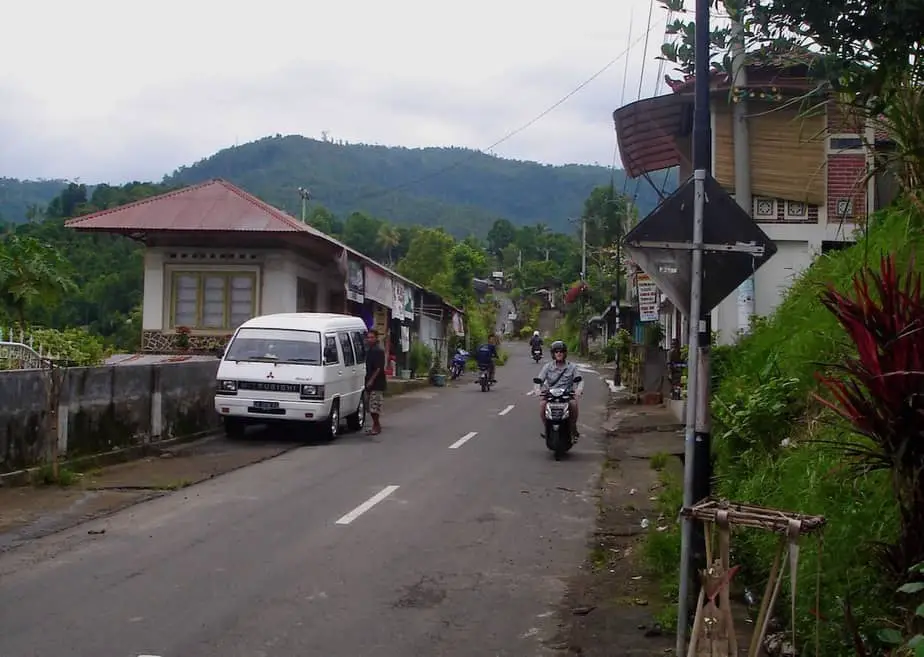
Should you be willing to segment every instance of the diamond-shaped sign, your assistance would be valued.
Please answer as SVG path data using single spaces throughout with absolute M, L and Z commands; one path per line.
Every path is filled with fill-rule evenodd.
M 704 246 L 701 310 L 704 315 L 715 307 L 776 253 L 777 249 L 773 242 L 712 176 L 706 175 L 703 239 Z M 691 177 L 625 236 L 625 248 L 629 255 L 681 312 L 688 316 L 690 304 L 695 180 Z

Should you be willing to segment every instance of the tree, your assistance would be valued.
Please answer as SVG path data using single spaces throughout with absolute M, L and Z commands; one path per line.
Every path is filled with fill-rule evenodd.
M 387 260 L 387 264 L 392 265 L 394 261 L 393 258 L 394 249 L 399 245 L 401 236 L 395 227 L 386 223 L 382 223 L 377 238 L 377 244 L 381 252 Z
M 587 223 L 587 244 L 596 247 L 604 247 L 614 244 L 620 240 L 624 234 L 628 209 L 628 199 L 623 195 L 614 191 L 612 185 L 602 185 L 594 188 L 584 204 L 582 216 Z
M 493 225 L 487 235 L 488 249 L 490 253 L 499 258 L 502 251 L 514 241 L 516 237 L 516 229 L 510 221 L 506 219 L 498 219 Z
M 448 286 L 454 301 L 463 305 L 471 301 L 474 295 L 473 279 L 486 268 L 486 259 L 484 251 L 475 247 L 466 242 L 459 242 L 453 246 L 448 258 Z
M 407 255 L 398 263 L 397 268 L 398 272 L 410 279 L 424 286 L 431 286 L 439 274 L 449 271 L 449 255 L 454 245 L 454 239 L 442 229 L 429 228 L 420 230 L 414 237 L 410 244 Z
M 374 258 L 380 254 L 378 243 L 379 231 L 383 224 L 381 220 L 360 212 L 352 212 L 344 223 L 343 240 L 347 245 L 368 256 Z
M 9 234 L 0 245 L 0 298 L 7 313 L 18 321 L 21 327 L 27 326 L 26 308 L 37 303 L 52 305 L 56 303 L 67 293 L 76 291 L 77 287 L 66 273 L 66 262 L 60 253 L 53 247 L 34 238 Z

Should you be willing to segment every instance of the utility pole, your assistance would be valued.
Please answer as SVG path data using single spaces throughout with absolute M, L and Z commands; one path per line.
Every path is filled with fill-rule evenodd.
M 748 83 L 745 54 L 745 31 L 740 8 L 732 8 L 731 17 L 732 92 L 734 101 L 733 112 L 733 128 L 735 199 L 738 204 L 749 216 L 753 217 L 753 209 L 751 175 L 751 157 L 749 139 L 747 90 Z M 739 332 L 747 332 L 750 327 L 750 319 L 755 313 L 755 283 L 753 273 L 738 289 L 737 300 L 738 314 L 737 323 Z
M 586 281 L 587 266 L 586 231 L 586 218 L 582 215 L 581 220 L 582 259 L 581 276 L 581 280 Z
M 705 199 L 705 180 L 712 167 L 710 99 L 710 0 L 695 0 L 695 98 L 692 135 L 693 149 L 694 193 L 693 245 L 691 275 L 689 358 L 684 461 L 684 481 L 683 506 L 688 509 L 698 500 L 696 496 L 709 487 L 709 466 L 710 438 L 707 424 L 701 424 L 698 417 L 701 407 L 708 407 L 708 365 L 710 330 L 708 312 L 701 318 L 702 296 L 703 246 Z M 685 655 L 686 635 L 689 624 L 690 587 L 695 571 L 693 567 L 694 519 L 685 515 L 682 528 L 676 655 Z M 705 474 L 705 487 L 702 479 Z
M 298 187 L 298 192 L 301 199 L 301 219 L 302 223 L 307 223 L 307 203 L 311 198 L 311 194 L 309 189 L 301 187 Z

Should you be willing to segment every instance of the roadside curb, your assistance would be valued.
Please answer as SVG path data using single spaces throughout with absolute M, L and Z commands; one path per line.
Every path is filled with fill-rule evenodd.
M 213 429 L 191 434 L 158 441 L 144 443 L 101 453 L 77 457 L 59 462 L 59 466 L 79 472 L 95 468 L 110 466 L 137 460 L 150 456 L 157 456 L 175 446 L 195 442 L 203 438 L 216 435 Z M 34 476 L 41 472 L 48 464 L 41 465 L 8 473 L 0 474 L 0 487 L 19 487 L 31 485 Z
M 58 462 L 60 467 L 78 472 L 130 462 L 151 456 L 158 456 L 174 447 L 196 442 L 202 439 L 217 437 L 219 429 L 215 428 L 169 439 L 153 441 L 96 454 L 76 457 Z M 32 485 L 34 477 L 49 465 L 44 464 L 7 473 L 0 474 L 0 488 L 11 487 L 20 487 Z M 386 397 L 400 397 L 405 394 L 430 387 L 429 379 L 415 379 L 402 382 L 396 386 L 399 390 L 392 392 L 386 391 Z

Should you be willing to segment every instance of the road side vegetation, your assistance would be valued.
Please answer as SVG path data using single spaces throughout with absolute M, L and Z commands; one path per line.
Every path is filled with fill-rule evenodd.
M 805 538 L 796 604 L 797 626 L 807 641 L 820 620 L 824 656 L 858 654 L 845 642 L 853 619 L 869 645 L 883 647 L 896 631 L 905 637 L 906 608 L 914 611 L 921 600 L 896 590 L 918 576 L 909 571 L 924 560 L 922 484 L 917 478 L 924 469 L 924 374 L 924 309 L 920 287 L 909 286 L 907 271 L 924 271 L 924 262 L 913 257 L 924 250 L 924 235 L 916 208 L 904 203 L 872 217 L 868 233 L 851 248 L 822 256 L 797 280 L 773 316 L 756 322 L 751 333 L 733 348 L 715 348 L 713 415 L 716 494 L 724 498 L 824 516 L 829 520 L 821 543 Z M 733 540 L 736 562 L 744 566 L 739 578 L 757 594 L 762 592 L 777 543 L 773 535 L 749 530 L 737 533 Z M 650 566 L 663 576 L 666 595 L 675 600 L 680 537 L 676 526 L 666 533 L 652 534 L 646 549 Z M 679 502 L 679 477 L 666 477 L 665 509 Z M 817 550 L 821 554 L 820 606 L 816 605 Z M 785 614 L 789 604 L 781 602 L 777 609 Z

